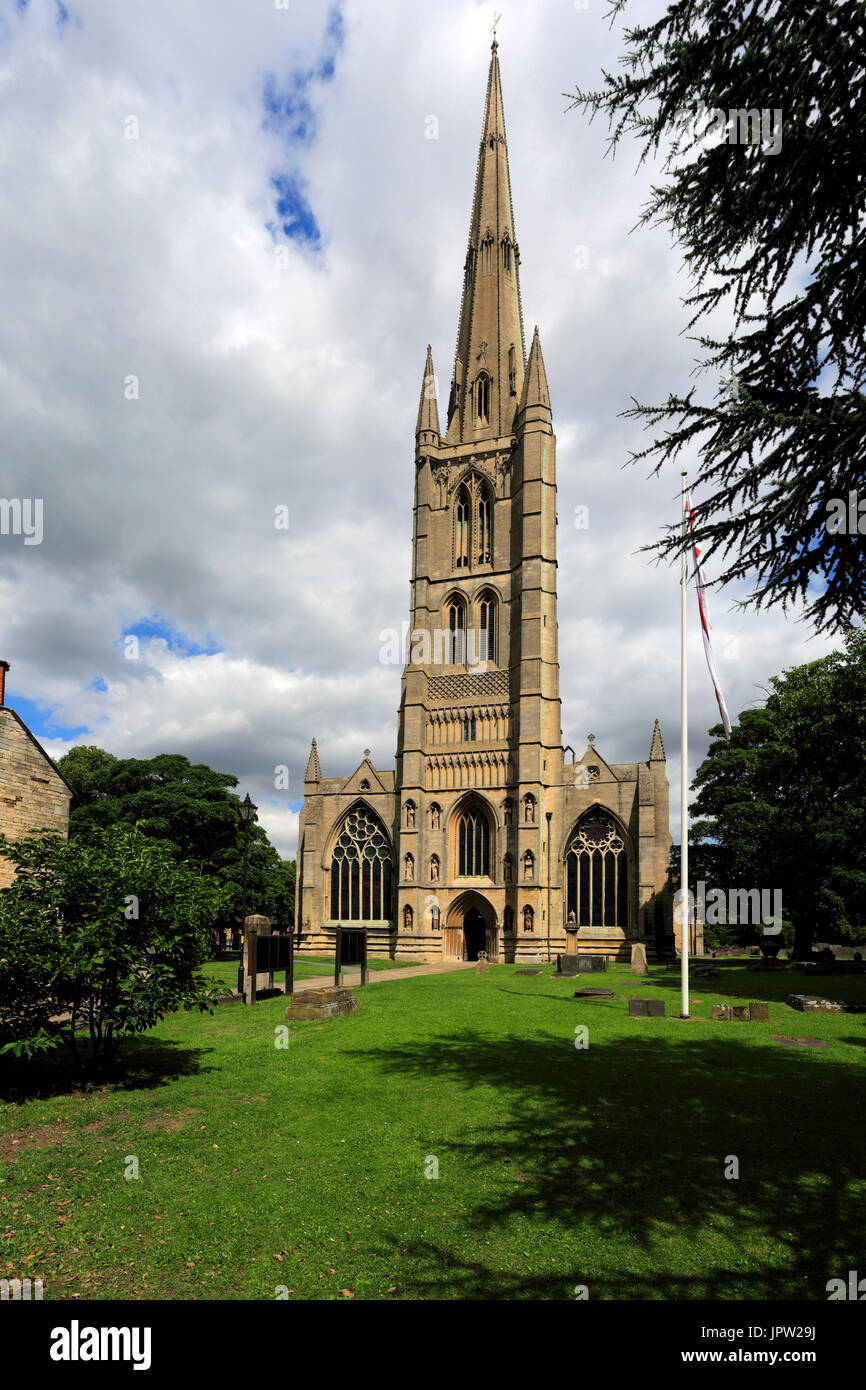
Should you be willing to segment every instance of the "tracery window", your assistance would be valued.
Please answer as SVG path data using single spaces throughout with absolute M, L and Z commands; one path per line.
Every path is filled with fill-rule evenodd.
M 380 921 L 390 919 L 392 904 L 392 862 L 390 842 L 381 820 L 367 807 L 359 801 L 348 812 L 333 850 L 331 862 L 331 921 Z
M 628 853 L 622 833 L 611 816 L 599 808 L 593 808 L 579 821 L 566 852 L 566 916 L 575 915 L 578 926 L 605 926 L 626 929 L 628 921 Z
M 461 600 L 453 599 L 448 607 L 448 664 L 457 665 L 463 664 L 465 657 L 465 607 Z
M 475 741 L 477 734 L 477 725 L 476 716 L 474 714 L 465 716 L 462 721 L 463 741 Z
M 469 493 L 465 486 L 462 486 L 457 495 L 455 510 L 455 537 L 454 542 L 455 568 L 467 567 L 469 563 L 470 547 L 470 525 L 471 509 Z
M 472 807 L 460 814 L 457 829 L 458 853 L 458 874 L 462 877 L 488 876 L 490 863 L 490 837 L 489 824 L 486 816 L 480 808 Z
M 479 602 L 479 660 L 485 662 L 496 662 L 496 601 L 492 595 L 485 592 Z
M 476 379 L 474 390 L 475 412 L 475 420 L 477 425 L 485 425 L 489 424 L 490 400 L 490 379 L 487 373 L 481 372 Z
M 489 489 L 486 484 L 482 484 L 478 491 L 477 498 L 477 516 L 476 547 L 477 563 L 482 564 L 491 564 L 492 550 L 491 544 L 492 522 L 492 506 Z

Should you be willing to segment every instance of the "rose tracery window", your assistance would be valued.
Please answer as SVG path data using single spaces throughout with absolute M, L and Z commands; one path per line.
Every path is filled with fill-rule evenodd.
M 366 920 L 380 921 L 390 919 L 392 896 L 392 864 L 390 843 L 381 822 L 365 805 L 358 803 L 347 814 L 332 853 L 331 868 L 331 921 Z
M 602 926 L 626 929 L 628 920 L 628 854 L 622 834 L 612 817 L 600 809 L 594 809 L 581 819 L 569 844 L 566 854 L 566 917 L 574 913 L 578 926 Z

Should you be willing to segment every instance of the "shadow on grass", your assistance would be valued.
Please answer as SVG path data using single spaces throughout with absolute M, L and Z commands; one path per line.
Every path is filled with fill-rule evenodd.
M 95 1071 L 91 1064 L 76 1062 L 68 1046 L 31 1061 L 6 1056 L 0 1059 L 0 1096 L 6 1102 L 21 1101 L 83 1091 L 155 1089 L 182 1076 L 195 1075 L 217 1069 L 201 1063 L 212 1049 L 186 1046 L 178 1043 L 139 1037 L 125 1040 L 119 1058 Z
M 385 1074 L 426 1079 L 432 1071 L 466 1084 L 499 1090 L 498 1121 L 486 1126 L 467 1113 L 472 1136 L 450 1141 L 430 1135 L 430 1150 L 453 1182 L 462 1169 L 485 1182 L 485 1196 L 466 1212 L 469 1229 L 492 1246 L 514 1244 L 516 1215 L 531 1223 L 552 1223 L 573 1236 L 572 1245 L 596 1252 L 607 1238 L 615 1246 L 604 1273 L 588 1278 L 580 1265 L 527 1275 L 496 1267 L 495 1256 L 482 1245 L 483 1262 L 464 1263 L 434 1241 L 402 1242 L 404 1258 L 403 1294 L 408 1297 L 478 1299 L 571 1298 L 573 1285 L 587 1283 L 592 1299 L 826 1299 L 826 1281 L 859 1266 L 866 1236 L 866 1208 L 861 1119 L 866 1092 L 866 1074 L 849 1065 L 714 1039 L 648 1037 L 602 1041 L 581 1052 L 560 1036 L 494 1039 L 476 1033 L 367 1052 Z M 689 1273 L 678 1273 L 670 1239 L 701 1243 Z M 725 1167 L 731 1154 L 739 1158 L 739 1179 L 725 1179 Z M 618 1268 L 632 1247 L 639 1270 Z

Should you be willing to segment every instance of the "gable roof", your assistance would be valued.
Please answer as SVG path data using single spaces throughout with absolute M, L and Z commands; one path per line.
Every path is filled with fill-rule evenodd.
M 36 738 L 13 708 L 5 704 L 0 707 L 0 717 L 8 715 L 15 720 L 30 741 L 40 753 L 45 761 L 68 790 L 71 796 L 74 796 L 74 790 L 60 772 L 56 765 Z

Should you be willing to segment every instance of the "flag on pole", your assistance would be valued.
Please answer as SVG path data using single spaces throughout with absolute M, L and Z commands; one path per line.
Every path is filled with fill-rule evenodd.
M 717 674 L 711 638 L 711 628 L 705 590 L 705 582 L 700 562 L 700 550 L 692 539 L 692 548 L 694 559 L 694 570 L 703 642 L 707 664 L 712 681 L 726 738 L 731 739 L 731 724 L 723 693 Z M 693 532 L 695 524 L 695 515 L 689 493 L 685 503 L 689 528 Z

